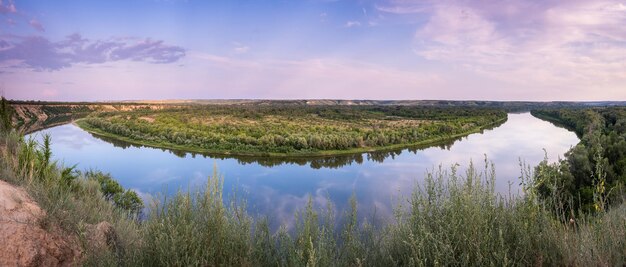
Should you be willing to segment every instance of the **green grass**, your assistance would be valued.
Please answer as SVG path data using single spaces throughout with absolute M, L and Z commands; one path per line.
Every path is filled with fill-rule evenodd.
M 217 173 L 208 178 L 207 187 L 195 192 L 180 192 L 150 204 L 145 220 L 139 221 L 130 213 L 107 201 L 97 180 L 81 175 L 75 179 L 63 178 L 64 168 L 58 163 L 46 161 L 45 145 L 22 140 L 18 134 L 10 133 L 0 138 L 2 179 L 24 187 L 48 214 L 42 223 L 52 229 L 57 226 L 69 235 L 78 236 L 84 249 L 84 265 L 91 266 L 530 266 L 623 266 L 626 262 L 626 204 L 618 204 L 605 211 L 580 216 L 564 222 L 556 215 L 555 201 L 543 201 L 535 192 L 536 185 L 529 167 L 522 168 L 522 186 L 526 195 L 499 195 L 494 191 L 495 167 L 485 160 L 484 168 L 470 164 L 466 172 L 459 173 L 456 166 L 429 171 L 424 182 L 415 186 L 412 194 L 402 199 L 395 210 L 395 217 L 384 224 L 373 224 L 367 221 L 358 221 L 356 198 L 351 198 L 349 210 L 335 215 L 333 204 L 323 207 L 315 206 L 310 198 L 308 205 L 294 215 L 296 222 L 292 230 L 285 227 L 272 231 L 267 218 L 254 218 L 246 213 L 246 203 L 234 198 L 225 204 L 222 197 L 223 179 Z M 86 225 L 106 221 L 113 224 L 119 237 L 118 244 L 114 249 L 96 249 L 84 238 Z

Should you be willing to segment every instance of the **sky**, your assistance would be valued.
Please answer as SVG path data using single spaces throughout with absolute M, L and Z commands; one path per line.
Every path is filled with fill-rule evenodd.
M 191 0 L 57 0 L 0 0 L 0 93 L 10 99 L 76 101 L 191 99 L 409 99 L 574 101 L 607 100 L 626 100 L 626 0 Z

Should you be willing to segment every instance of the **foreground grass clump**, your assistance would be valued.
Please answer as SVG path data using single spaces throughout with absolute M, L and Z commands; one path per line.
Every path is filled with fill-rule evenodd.
M 114 201 L 130 191 L 121 189 L 105 174 L 93 171 L 80 173 L 50 161 L 49 140 L 40 144 L 25 140 L 16 133 L 3 134 L 0 144 L 2 179 L 23 186 L 49 214 L 43 223 L 51 228 L 57 226 L 69 235 L 78 236 L 83 247 L 85 265 L 95 266 L 399 266 L 468 265 L 472 266 L 585 265 L 603 265 L 620 266 L 626 264 L 626 204 L 616 204 L 610 208 L 564 221 L 557 201 L 549 201 L 536 192 L 539 187 L 528 169 L 524 169 L 522 179 L 525 195 L 501 196 L 494 191 L 495 168 L 487 162 L 484 169 L 470 164 L 465 172 L 459 174 L 456 167 L 435 169 L 427 174 L 425 180 L 416 186 L 411 196 L 400 201 L 393 219 L 384 223 L 358 222 L 356 201 L 352 197 L 350 209 L 337 215 L 333 204 L 318 208 L 311 199 L 307 207 L 295 214 L 296 222 L 293 228 L 282 227 L 277 231 L 272 231 L 267 219 L 250 217 L 246 212 L 246 204 L 237 199 L 224 203 L 222 177 L 215 175 L 209 177 L 206 188 L 197 192 L 181 192 L 153 203 L 143 220 L 138 220 L 136 205 L 125 206 L 126 201 Z M 87 225 L 109 221 L 118 233 L 115 245 L 105 249 L 93 247 L 85 237 Z
M 148 218 L 143 224 L 144 247 L 142 248 L 144 254 L 143 263 L 148 266 L 215 266 L 219 265 L 238 266 L 253 265 L 250 256 L 252 219 L 246 214 L 245 205 L 233 205 L 226 207 L 222 200 L 222 180 L 216 177 L 209 179 L 206 189 L 202 192 L 190 193 L 181 192 L 170 198 L 165 198 L 162 203 L 154 206 Z

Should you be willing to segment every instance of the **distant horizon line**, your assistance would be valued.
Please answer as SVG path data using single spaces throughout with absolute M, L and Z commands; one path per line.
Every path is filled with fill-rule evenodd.
M 184 103 L 203 102 L 218 102 L 222 101 L 231 102 L 244 101 L 248 102 L 271 101 L 282 102 L 312 101 L 357 102 L 418 102 L 434 102 L 438 101 L 457 102 L 488 102 L 495 103 L 499 102 L 524 103 L 606 103 L 621 103 L 626 104 L 626 100 L 492 100 L 470 99 L 458 100 L 460 99 L 355 99 L 311 98 L 224 98 L 173 98 L 171 99 L 134 99 L 112 100 L 47 100 L 25 99 L 6 99 L 10 102 L 18 103 L 23 102 L 56 103 L 154 103 L 173 103 L 180 102 Z

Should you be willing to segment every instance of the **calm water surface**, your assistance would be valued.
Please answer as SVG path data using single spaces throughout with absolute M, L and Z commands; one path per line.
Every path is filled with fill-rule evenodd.
M 345 207 L 351 195 L 355 192 L 359 205 L 359 211 L 362 216 L 371 216 L 374 212 L 381 217 L 389 217 L 400 195 L 408 196 L 416 184 L 423 180 L 425 172 L 441 165 L 447 167 L 459 162 L 461 171 L 472 160 L 481 168 L 485 155 L 495 163 L 497 177 L 496 186 L 497 192 L 508 193 L 510 184 L 513 191 L 517 193 L 520 173 L 519 160 L 524 160 L 527 164 L 536 165 L 544 158 L 544 148 L 551 160 L 556 160 L 579 141 L 574 133 L 535 118 L 528 113 L 508 115 L 508 121 L 497 128 L 468 136 L 445 145 L 419 149 L 407 149 L 395 152 L 363 154 L 328 158 L 279 160 L 251 158 L 222 158 L 154 148 L 135 146 L 94 136 L 71 124 L 54 127 L 32 134 L 39 139 L 43 133 L 52 136 L 53 157 L 67 165 L 77 164 L 80 170 L 96 169 L 111 173 L 125 188 L 132 188 L 148 201 L 158 195 L 171 194 L 177 191 L 201 188 L 217 166 L 218 171 L 224 176 L 225 198 L 235 191 L 247 200 L 250 213 L 268 216 L 274 224 L 292 222 L 295 210 L 304 207 L 310 195 L 316 204 L 324 206 L 329 197 L 340 213 Z

